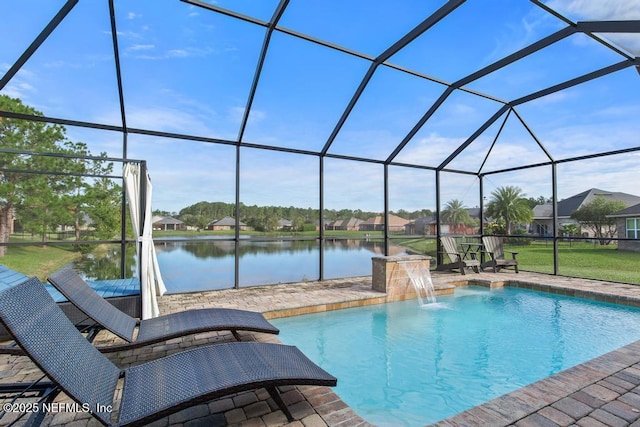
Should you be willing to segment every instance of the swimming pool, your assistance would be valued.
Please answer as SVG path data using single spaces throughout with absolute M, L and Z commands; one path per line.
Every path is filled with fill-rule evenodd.
M 640 310 L 628 307 L 515 288 L 491 290 L 479 287 L 457 288 L 453 296 L 438 297 L 438 304 L 422 310 L 414 300 L 272 320 L 281 331 L 280 338 L 284 343 L 297 345 L 313 360 L 338 378 L 337 394 L 368 422 L 381 426 L 418 426 L 438 421 L 570 367 L 640 339 Z

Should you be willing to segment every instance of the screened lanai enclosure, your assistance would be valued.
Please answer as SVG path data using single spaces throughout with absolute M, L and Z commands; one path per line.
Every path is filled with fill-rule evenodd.
M 28 0 L 3 4 L 0 44 L 0 263 L 28 274 L 46 275 L 53 269 L 70 263 L 88 278 L 107 279 L 137 275 L 136 246 L 123 179 L 124 165 L 145 163 L 153 182 L 152 223 L 159 268 L 170 293 L 370 275 L 372 256 L 423 253 L 442 263 L 437 244 L 439 236 L 452 235 L 459 242 L 479 242 L 482 235 L 502 235 L 507 249 L 517 251 L 521 270 L 640 284 L 640 252 L 640 1 L 510 0 L 397 1 L 215 0 Z

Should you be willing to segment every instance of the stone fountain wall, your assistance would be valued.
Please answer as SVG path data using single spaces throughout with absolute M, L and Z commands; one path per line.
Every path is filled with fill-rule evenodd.
M 412 267 L 424 266 L 424 268 L 429 269 L 431 260 L 431 256 L 421 255 L 407 255 L 403 256 L 372 257 L 372 290 L 386 293 L 386 302 L 418 298 L 413 284 L 405 269 L 405 265 L 409 264 Z M 441 290 L 436 289 L 436 294 L 449 293 L 443 289 Z

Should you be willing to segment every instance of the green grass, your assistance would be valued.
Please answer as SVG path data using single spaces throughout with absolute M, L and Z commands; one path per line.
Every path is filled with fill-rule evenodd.
M 47 246 L 14 246 L 10 247 L 5 256 L 0 259 L 0 263 L 11 269 L 18 271 L 28 276 L 38 276 L 41 280 L 45 280 L 47 275 L 63 267 L 81 256 L 80 252 L 74 252 L 72 246 L 61 246 L 49 245 Z
M 429 255 L 435 258 L 437 254 L 436 239 L 393 239 L 392 242 L 402 246 L 417 254 Z
M 616 245 L 601 246 L 582 242 L 560 242 L 558 252 L 559 274 L 566 276 L 580 277 L 629 283 L 640 284 L 640 253 L 618 251 Z M 532 245 L 505 245 L 505 250 L 518 252 L 517 258 L 521 270 L 553 274 L 553 244 L 549 242 L 532 242 Z M 436 239 L 392 239 L 394 243 L 404 246 L 412 252 L 436 257 Z
M 577 242 L 559 242 L 558 255 L 559 275 L 571 276 L 640 284 L 640 253 L 617 251 L 617 245 L 610 245 L 602 246 L 591 243 Z M 520 266 L 523 270 L 547 273 L 553 273 L 553 244 L 543 242 L 533 242 L 530 246 L 506 245 L 504 249 L 518 252 L 517 258 Z

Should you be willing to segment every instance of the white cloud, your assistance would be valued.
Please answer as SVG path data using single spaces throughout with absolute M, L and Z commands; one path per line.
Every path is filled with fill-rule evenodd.
M 127 110 L 127 119 L 129 126 L 145 129 L 149 129 L 161 131 L 199 135 L 205 135 L 212 136 L 214 133 L 200 118 L 181 109 L 175 108 L 141 107 L 134 107 L 130 106 Z
M 442 136 L 436 133 L 432 133 L 427 136 L 411 142 L 405 147 L 395 160 L 401 163 L 406 163 L 430 166 L 437 166 L 459 147 L 465 140 L 465 138 L 450 138 Z
M 135 51 L 146 50 L 150 50 L 155 48 L 155 45 L 153 44 L 137 44 L 130 46 L 125 50 L 130 51 Z
M 547 3 L 547 5 L 560 12 L 567 15 L 571 19 L 578 21 L 611 20 L 640 20 L 640 1 L 636 0 L 612 0 L 604 1 L 582 0 L 552 0 Z M 599 34 L 626 50 L 637 55 L 640 55 L 640 36 L 637 34 Z
M 635 20 L 640 19 L 640 2 L 636 0 L 610 0 L 604 1 L 582 0 L 552 0 L 546 3 L 550 7 L 562 13 L 566 13 L 581 20 Z

